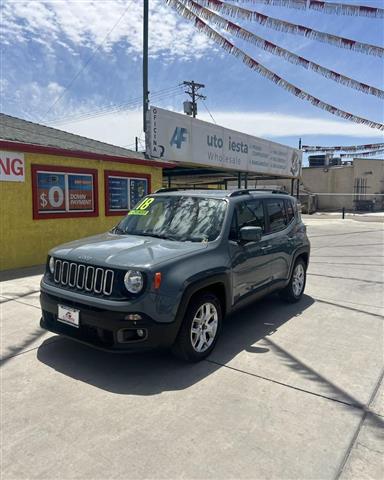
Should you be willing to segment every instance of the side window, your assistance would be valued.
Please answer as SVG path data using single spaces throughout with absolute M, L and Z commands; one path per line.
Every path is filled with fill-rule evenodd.
M 235 208 L 232 219 L 231 224 L 229 236 L 229 239 L 232 240 L 237 241 L 239 237 L 238 231 L 237 218 L 237 212 Z
M 293 220 L 295 216 L 295 212 L 293 204 L 291 200 L 287 199 L 285 201 L 286 212 L 287 218 L 287 222 L 288 224 Z
M 269 233 L 274 233 L 284 229 L 286 226 L 286 219 L 284 205 L 284 200 L 278 199 L 268 199 L 267 202 L 267 213 L 269 220 Z
M 262 200 L 250 200 L 241 203 L 237 206 L 238 220 L 238 227 L 239 231 L 242 227 L 248 226 L 261 227 L 264 234 L 265 230 L 265 222 L 263 204 Z

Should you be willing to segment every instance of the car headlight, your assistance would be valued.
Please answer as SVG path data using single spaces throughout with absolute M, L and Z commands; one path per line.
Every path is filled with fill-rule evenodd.
M 134 270 L 128 270 L 125 275 L 124 278 L 124 283 L 125 287 L 130 293 L 135 294 L 139 293 L 142 289 L 144 284 L 143 277 L 142 273 L 138 271 Z
M 54 274 L 54 265 L 55 261 L 53 257 L 50 257 L 49 262 L 49 269 L 52 275 Z

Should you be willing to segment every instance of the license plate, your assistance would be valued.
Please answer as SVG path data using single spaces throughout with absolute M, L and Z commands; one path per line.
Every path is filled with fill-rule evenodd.
M 62 322 L 75 327 L 79 329 L 79 318 L 80 310 L 74 309 L 73 308 L 61 305 L 58 305 L 58 321 Z

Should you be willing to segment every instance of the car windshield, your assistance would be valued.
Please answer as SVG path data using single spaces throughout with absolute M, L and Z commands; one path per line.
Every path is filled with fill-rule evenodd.
M 112 231 L 117 234 L 126 234 L 148 236 L 178 241 L 189 241 L 196 242 L 213 241 L 218 237 L 221 231 L 227 204 L 223 199 L 200 198 L 189 196 L 165 196 L 145 197 Z

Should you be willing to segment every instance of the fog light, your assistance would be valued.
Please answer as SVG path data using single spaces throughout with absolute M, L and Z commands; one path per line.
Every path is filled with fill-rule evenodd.
M 140 337 L 144 337 L 145 333 L 144 330 L 140 329 L 137 330 L 137 335 Z
M 141 315 L 136 313 L 132 313 L 127 315 L 123 318 L 126 320 L 133 321 L 137 321 L 142 319 Z

